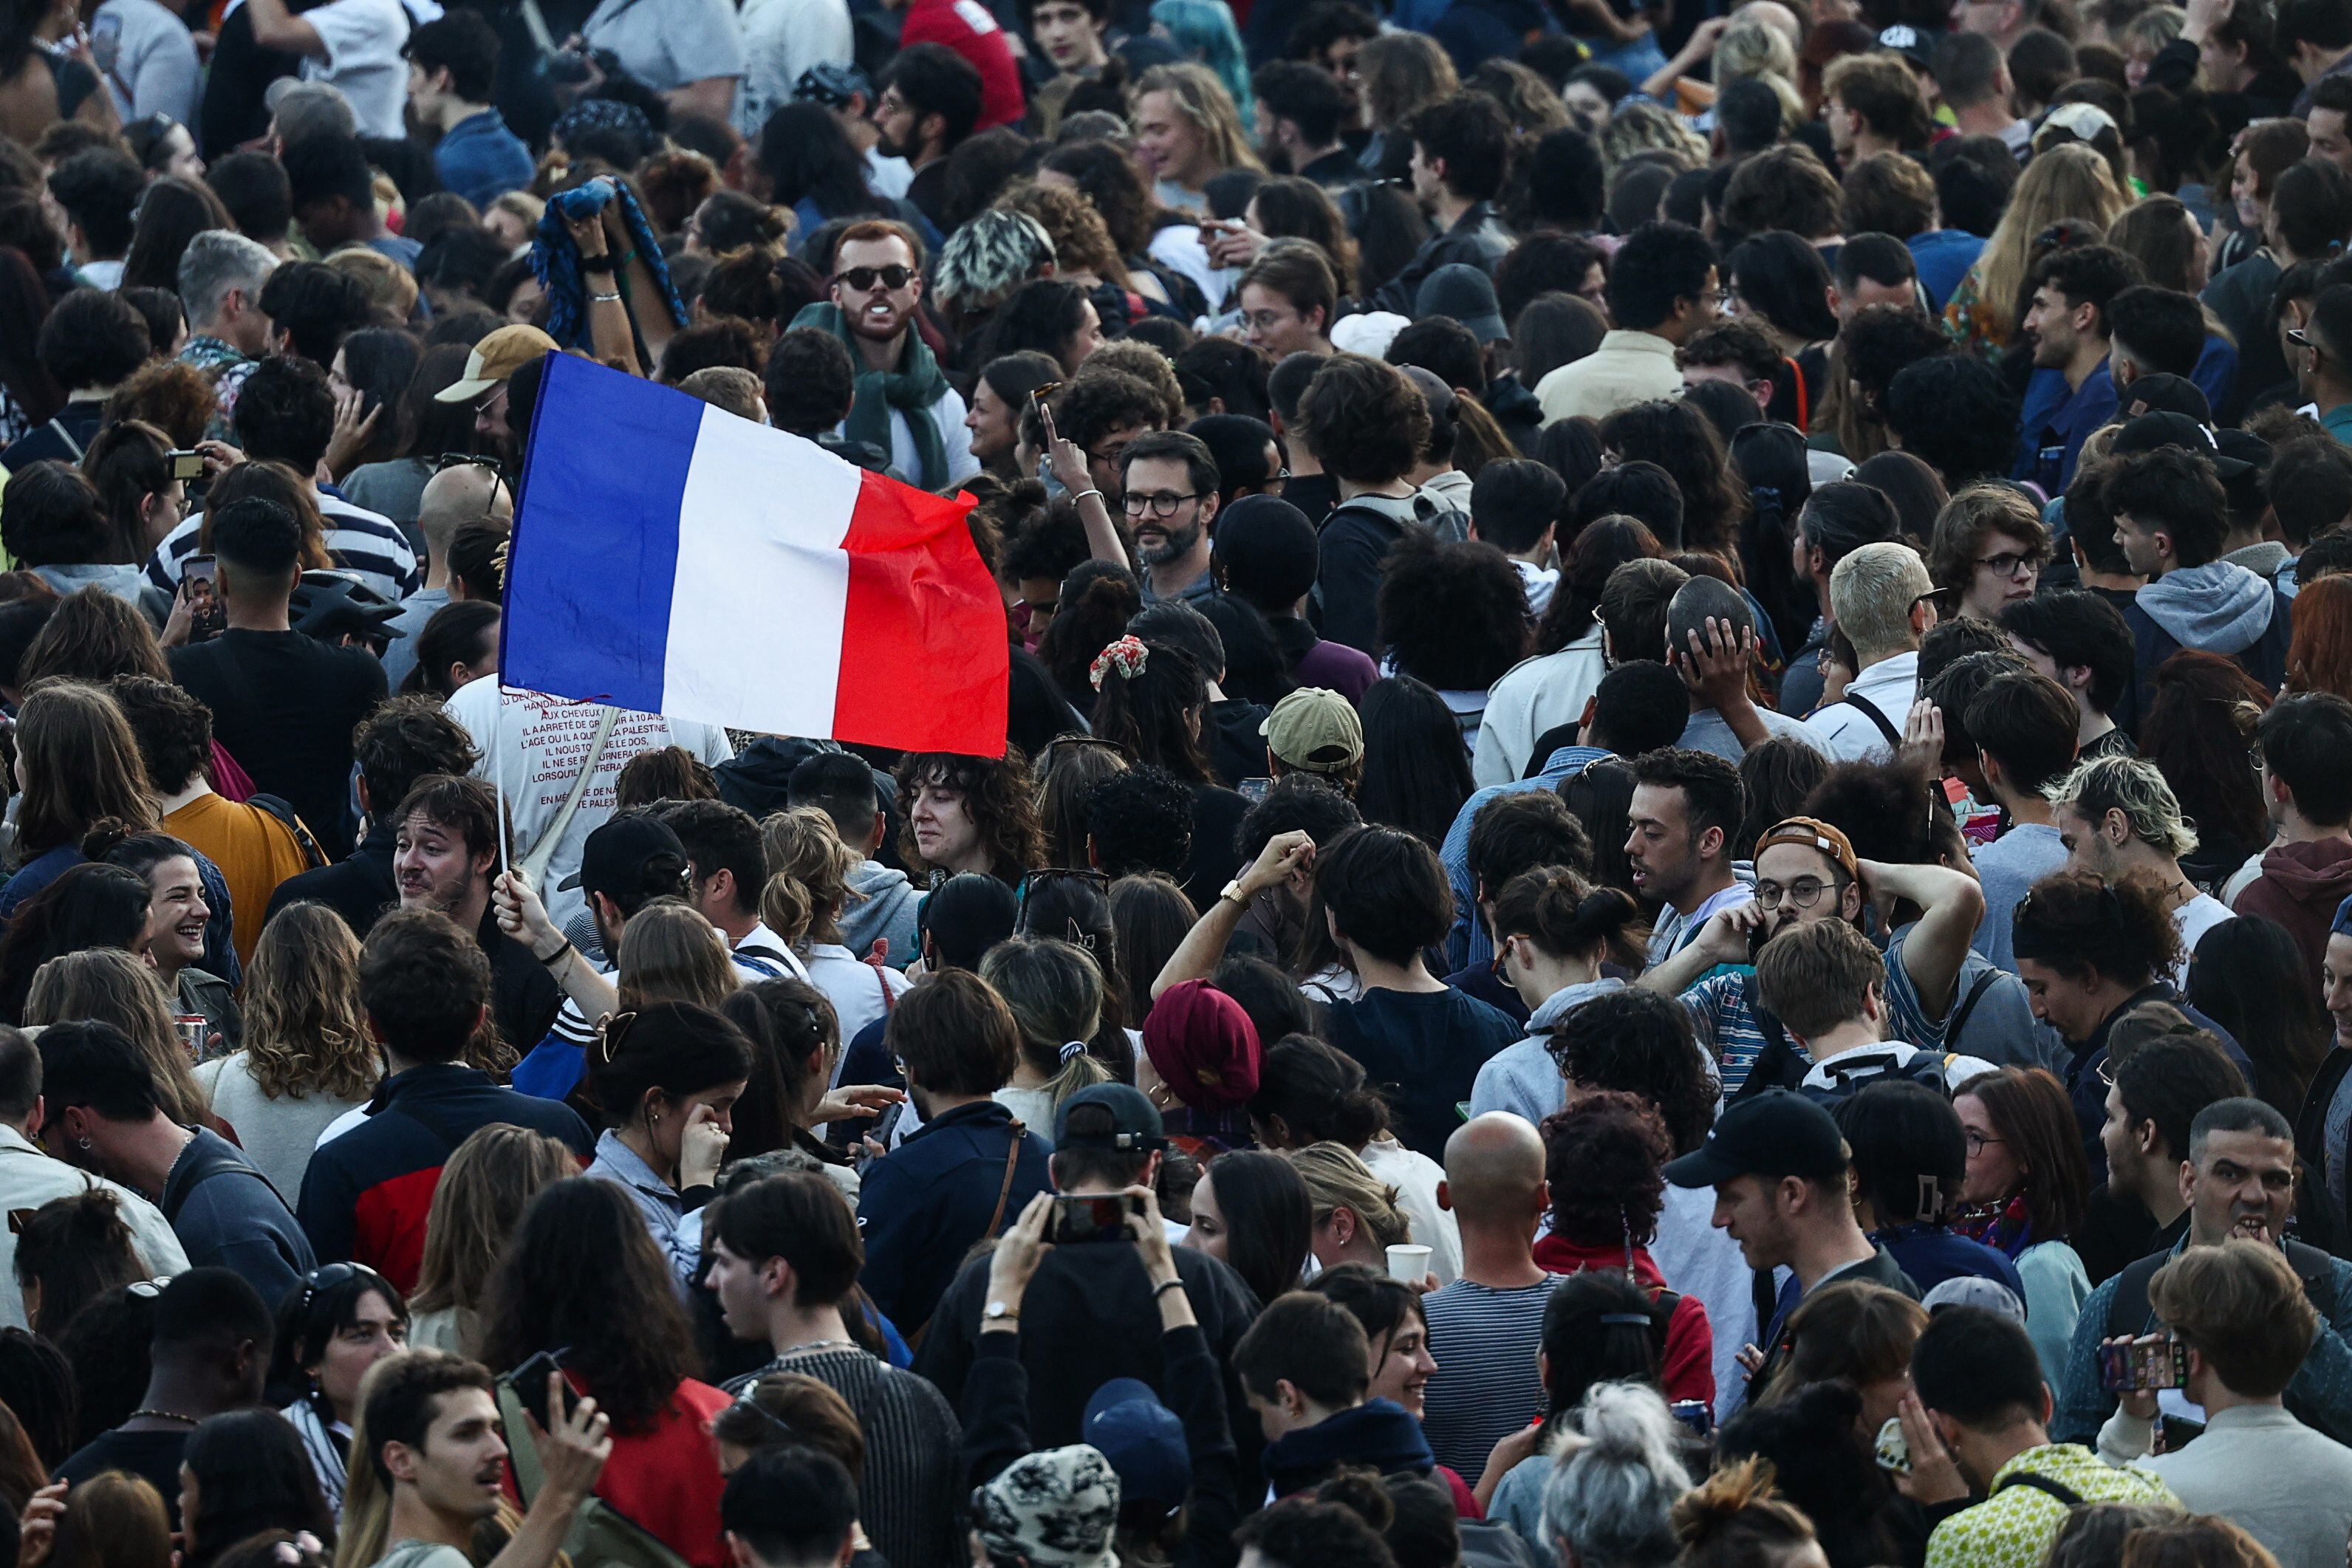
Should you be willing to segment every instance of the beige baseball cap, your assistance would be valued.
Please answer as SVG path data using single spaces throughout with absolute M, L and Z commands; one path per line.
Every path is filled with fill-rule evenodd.
M 1267 740 L 1271 753 L 1287 768 L 1319 772 L 1338 772 L 1360 761 L 1364 749 L 1361 722 L 1354 707 L 1339 693 L 1324 688 L 1302 687 L 1282 697 L 1261 724 L 1259 733 Z
M 502 327 L 483 337 L 470 350 L 463 377 L 436 394 L 436 400 L 442 402 L 469 402 L 509 380 L 518 370 L 548 353 L 559 351 L 559 345 L 547 332 L 526 323 Z

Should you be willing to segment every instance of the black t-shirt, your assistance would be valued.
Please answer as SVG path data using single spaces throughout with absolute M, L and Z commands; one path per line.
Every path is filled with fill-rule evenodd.
M 67 1458 L 53 1474 L 52 1479 L 78 1485 L 108 1470 L 120 1470 L 147 1479 L 161 1493 L 173 1531 L 180 1528 L 180 1469 L 189 1429 L 176 1428 L 131 1432 L 118 1428 L 102 1434 Z
M 217 41 L 210 58 L 196 128 L 199 149 L 207 159 L 216 161 L 268 132 L 272 116 L 264 95 L 271 81 L 298 72 L 300 56 L 263 47 L 254 39 L 250 14 L 238 7 L 229 11 L 217 30 Z
M 1251 803 L 1237 792 L 1211 784 L 1198 783 L 1188 786 L 1193 799 L 1192 841 L 1190 853 L 1179 882 L 1196 910 L 1204 910 L 1217 898 L 1224 885 L 1237 875 L 1242 864 L 1234 843 L 1240 824 Z
M 257 789 L 289 800 L 332 860 L 348 855 L 354 842 L 348 802 L 354 728 L 387 695 L 383 665 L 365 649 L 333 646 L 294 632 L 266 632 L 232 629 L 207 642 L 168 652 L 174 681 L 204 702 L 213 714 L 215 737 L 253 779 Z

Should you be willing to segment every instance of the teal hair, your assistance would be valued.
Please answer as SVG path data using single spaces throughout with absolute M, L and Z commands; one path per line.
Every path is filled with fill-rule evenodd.
M 1254 135 L 1255 106 L 1247 61 L 1232 12 L 1223 0 L 1155 0 L 1149 16 L 1188 56 L 1209 68 L 1226 89 L 1236 106 L 1245 135 Z

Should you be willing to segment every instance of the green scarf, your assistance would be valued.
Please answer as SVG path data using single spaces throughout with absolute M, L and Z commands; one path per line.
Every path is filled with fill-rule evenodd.
M 927 344 L 910 324 L 898 371 L 884 372 L 865 369 L 856 340 L 837 306 L 823 301 L 805 306 L 792 321 L 793 328 L 813 328 L 831 332 L 843 341 L 860 368 L 854 383 L 855 398 L 845 426 L 847 438 L 870 444 L 887 455 L 894 450 L 889 413 L 895 409 L 904 413 L 921 465 L 920 486 L 936 491 L 950 479 L 941 434 L 929 412 L 950 389 Z

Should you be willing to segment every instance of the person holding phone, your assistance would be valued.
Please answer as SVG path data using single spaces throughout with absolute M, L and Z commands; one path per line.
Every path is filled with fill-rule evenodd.
M 1086 1403 L 1084 1438 L 1105 1454 L 1120 1478 L 1122 1506 L 1146 1500 L 1165 1509 L 1153 1555 L 1173 1561 L 1187 1538 L 1221 1542 L 1239 1518 L 1238 1468 L 1230 1437 L 1219 1364 L 1193 1312 L 1153 1189 L 1138 1185 L 1107 1197 L 1035 1196 L 988 1260 L 988 1295 L 1012 1312 L 983 1322 L 960 1409 L 973 1481 L 982 1484 L 1033 1450 L 1029 1428 L 1028 1380 L 1022 1373 L 1018 1312 L 1039 1267 L 1057 1247 L 1081 1244 L 1129 1249 L 1141 1265 L 1158 1309 L 1167 1399 L 1135 1379 L 1113 1379 Z M 1072 1204 L 1111 1207 L 1120 1218 L 1115 1227 L 1071 1230 Z

